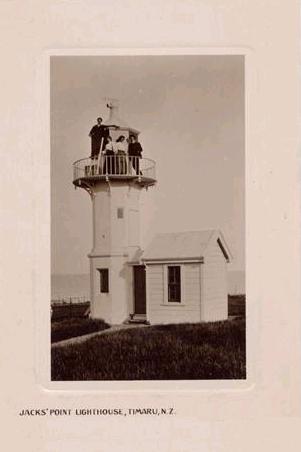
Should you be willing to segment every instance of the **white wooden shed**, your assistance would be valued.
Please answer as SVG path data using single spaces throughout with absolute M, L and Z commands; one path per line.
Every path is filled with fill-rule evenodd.
M 157 234 L 143 254 L 142 259 L 146 269 L 146 319 L 152 324 L 226 320 L 228 315 L 227 264 L 231 259 L 230 251 L 221 232 L 217 230 L 200 231 L 173 233 L 163 233 Z

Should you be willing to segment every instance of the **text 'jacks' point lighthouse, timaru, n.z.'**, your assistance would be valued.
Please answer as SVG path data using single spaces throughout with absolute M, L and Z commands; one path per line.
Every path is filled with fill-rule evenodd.
M 135 314 L 143 320 L 146 316 L 145 283 L 144 266 L 140 265 L 139 258 L 141 254 L 140 243 L 140 207 L 139 203 L 141 191 L 156 183 L 155 164 L 153 160 L 142 157 L 141 153 L 130 152 L 131 142 L 138 144 L 139 131 L 126 124 L 119 116 L 119 104 L 117 100 L 109 99 L 107 105 L 110 112 L 108 119 L 95 126 L 101 131 L 99 135 L 98 153 L 92 138 L 92 152 L 91 157 L 76 161 L 73 165 L 73 185 L 85 189 L 90 195 L 92 203 L 93 227 L 93 244 L 92 249 L 88 256 L 90 260 L 90 282 L 91 314 L 92 318 L 101 318 L 112 324 L 119 324 L 129 318 L 129 314 Z M 93 128 L 92 134 L 99 131 Z

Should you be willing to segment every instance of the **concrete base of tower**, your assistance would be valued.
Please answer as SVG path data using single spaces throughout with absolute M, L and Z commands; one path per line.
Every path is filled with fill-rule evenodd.
M 129 317 L 129 313 L 133 311 L 133 280 L 132 269 L 128 264 L 128 255 L 122 255 L 101 256 L 89 255 L 90 259 L 90 274 L 91 308 L 91 317 L 97 319 L 102 319 L 111 324 L 121 324 Z

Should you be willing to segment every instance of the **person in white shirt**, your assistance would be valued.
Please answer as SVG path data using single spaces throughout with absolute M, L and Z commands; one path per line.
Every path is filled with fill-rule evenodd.
M 114 175 L 115 173 L 115 152 L 114 148 L 115 143 L 112 141 L 112 137 L 108 135 L 107 140 L 107 142 L 104 149 L 104 162 L 103 173 L 105 174 Z
M 124 135 L 120 135 L 117 139 L 116 141 L 117 153 L 117 157 L 116 174 L 126 174 L 127 170 L 126 154 L 127 144 Z

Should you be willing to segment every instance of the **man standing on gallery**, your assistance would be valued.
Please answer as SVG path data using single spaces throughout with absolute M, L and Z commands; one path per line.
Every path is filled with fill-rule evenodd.
M 103 125 L 102 124 L 102 118 L 98 116 L 97 120 L 97 124 L 93 126 L 89 134 L 91 138 L 91 158 L 95 159 L 96 158 L 98 157 L 100 150 L 104 149 L 104 148 L 106 144 L 108 135 L 109 135 L 109 131 L 107 127 Z

